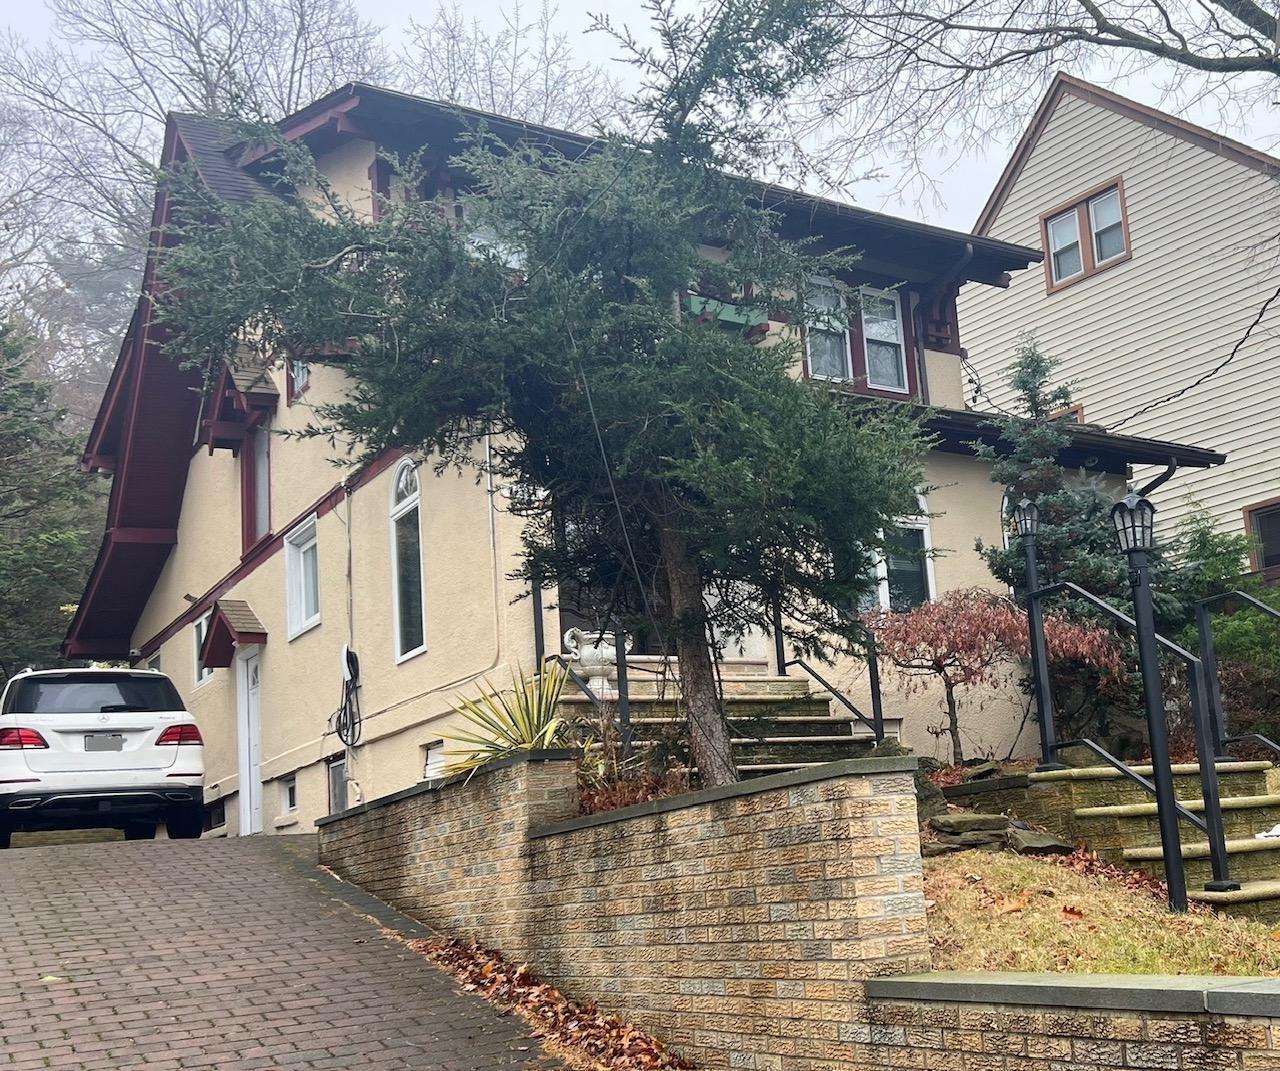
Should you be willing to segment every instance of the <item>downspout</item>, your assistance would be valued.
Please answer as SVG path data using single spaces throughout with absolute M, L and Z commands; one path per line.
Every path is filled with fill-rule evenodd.
M 973 243 L 966 240 L 961 257 L 926 291 L 922 291 L 913 316 L 913 326 L 915 327 L 918 374 L 921 390 L 921 400 L 925 405 L 930 404 L 926 363 L 923 343 L 925 334 L 925 306 L 936 301 L 971 261 L 974 255 Z

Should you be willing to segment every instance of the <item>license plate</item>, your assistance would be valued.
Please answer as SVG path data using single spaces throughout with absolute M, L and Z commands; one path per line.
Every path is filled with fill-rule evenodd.
M 118 733 L 96 733 L 84 735 L 84 746 L 86 752 L 118 752 L 123 750 L 124 736 Z

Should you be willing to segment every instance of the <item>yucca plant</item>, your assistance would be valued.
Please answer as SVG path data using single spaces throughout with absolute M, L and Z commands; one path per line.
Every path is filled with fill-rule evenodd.
M 479 698 L 458 697 L 454 710 L 471 728 L 445 735 L 446 742 L 459 745 L 459 749 L 448 751 L 451 761 L 445 769 L 448 774 L 470 773 L 489 763 L 519 752 L 569 746 L 566 724 L 558 713 L 559 700 L 567 675 L 561 666 L 553 664 L 536 677 L 528 677 L 522 669 L 512 671 L 512 689 L 500 692 L 485 678 Z

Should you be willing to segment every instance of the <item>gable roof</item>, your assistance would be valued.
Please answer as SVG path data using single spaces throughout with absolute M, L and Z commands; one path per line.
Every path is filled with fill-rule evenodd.
M 1135 101 L 1063 72 L 1057 72 L 1030 122 L 1020 139 L 975 224 L 974 234 L 986 235 L 1013 187 L 1020 176 L 1051 117 L 1064 97 L 1071 96 L 1194 144 L 1203 149 L 1274 177 L 1280 177 L 1280 159 L 1238 141 Z

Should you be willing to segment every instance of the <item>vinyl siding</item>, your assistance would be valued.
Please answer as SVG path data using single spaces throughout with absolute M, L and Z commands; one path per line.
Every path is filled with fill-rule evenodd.
M 1049 295 L 1041 268 L 1017 274 L 1007 293 L 977 287 L 962 291 L 960 317 L 969 354 L 993 403 L 1004 406 L 1012 399 L 1004 377 L 1020 333 L 1032 330 L 1045 350 L 1061 360 L 1059 379 L 1070 382 L 1089 422 L 1110 426 L 1139 408 L 1185 386 L 1226 357 L 1280 281 L 1273 249 L 1280 187 L 1263 173 L 1067 93 L 1053 114 L 990 230 L 990 237 L 1041 247 L 1040 215 L 1114 177 L 1123 177 L 1133 259 Z M 1228 454 L 1228 463 L 1218 469 L 1183 473 L 1158 494 L 1162 532 L 1172 533 L 1193 495 L 1225 530 L 1243 530 L 1242 506 L 1280 494 L 1280 378 L 1274 366 L 1280 350 L 1280 307 L 1274 307 L 1229 367 L 1205 384 L 1125 425 L 1124 432 L 1214 448 Z M 1155 470 L 1141 469 L 1134 474 L 1140 480 Z

